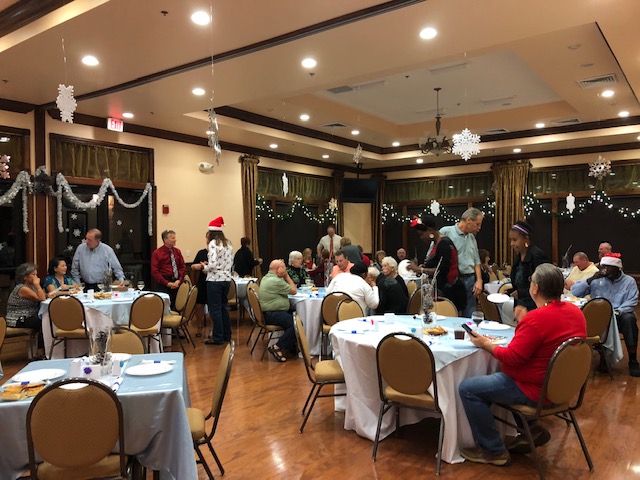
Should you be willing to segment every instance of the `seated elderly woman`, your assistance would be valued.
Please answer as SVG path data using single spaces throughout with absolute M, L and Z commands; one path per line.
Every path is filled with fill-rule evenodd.
M 24 263 L 17 267 L 15 279 L 16 285 L 8 297 L 7 304 L 6 322 L 8 327 L 28 328 L 33 329 L 38 331 L 38 347 L 37 358 L 43 358 L 44 345 L 41 332 L 42 322 L 38 315 L 40 302 L 46 299 L 46 295 L 40 284 L 40 279 L 37 273 L 37 265 L 29 263 Z
M 309 277 L 306 269 L 303 264 L 303 256 L 301 252 L 297 251 L 291 251 L 289 255 L 289 259 L 288 263 L 287 272 L 294 284 L 298 287 L 305 285 L 306 281 Z
M 391 257 L 386 257 L 381 260 L 382 273 L 377 275 L 376 283 L 379 289 L 379 295 L 380 299 L 379 304 L 376 310 L 377 314 L 389 313 L 402 314 L 406 313 L 409 299 L 408 291 L 405 282 L 397 273 L 397 263 L 395 259 Z M 376 270 L 372 267 L 368 271 Z
M 50 261 L 48 269 L 48 275 L 44 281 L 44 289 L 49 297 L 69 293 L 80 290 L 81 288 L 73 279 L 70 275 L 67 275 L 67 263 L 65 259 L 61 257 L 57 257 Z

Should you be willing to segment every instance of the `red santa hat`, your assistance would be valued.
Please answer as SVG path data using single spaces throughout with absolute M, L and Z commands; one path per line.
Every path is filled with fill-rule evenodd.
M 224 226 L 224 221 L 222 217 L 217 217 L 209 223 L 208 230 L 211 231 L 222 231 L 222 227 Z
M 607 265 L 616 267 L 622 269 L 621 253 L 608 253 L 603 256 L 600 261 L 600 265 Z

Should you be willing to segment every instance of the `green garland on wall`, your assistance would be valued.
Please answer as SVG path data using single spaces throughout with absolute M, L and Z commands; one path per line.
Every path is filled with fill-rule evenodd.
M 552 215 L 558 217 L 574 218 L 575 213 L 582 214 L 586 212 L 587 207 L 596 203 L 602 204 L 609 209 L 616 212 L 625 218 L 640 218 L 640 209 L 633 210 L 623 206 L 616 207 L 608 195 L 603 190 L 596 190 L 592 195 L 581 202 L 575 202 L 575 208 L 572 212 L 567 209 L 559 212 L 554 212 L 543 206 L 539 199 L 532 193 L 523 196 L 525 213 L 526 218 L 530 216 L 537 210 L 545 215 Z
M 308 219 L 314 222 L 322 224 L 329 223 L 335 223 L 337 209 L 332 207 L 331 203 L 325 212 L 318 214 L 314 214 L 306 205 L 301 197 L 296 196 L 294 201 L 285 213 L 276 213 L 272 208 L 269 202 L 266 201 L 265 197 L 261 195 L 257 195 L 256 202 L 256 220 L 264 217 L 278 221 L 286 220 L 292 218 L 296 210 L 300 210 Z
M 404 217 L 400 210 L 391 205 L 383 204 L 381 209 L 382 221 L 383 225 L 389 219 L 398 221 L 399 222 L 409 222 L 413 219 L 413 215 Z M 484 213 L 485 217 L 490 218 L 494 216 L 495 208 L 495 201 L 488 198 L 482 205 L 477 207 Z M 435 216 L 442 218 L 449 223 L 455 223 L 459 221 L 459 217 L 448 213 L 445 207 L 441 204 L 438 204 L 439 213 Z M 432 215 L 431 203 L 423 209 L 417 216 L 421 218 L 425 215 Z

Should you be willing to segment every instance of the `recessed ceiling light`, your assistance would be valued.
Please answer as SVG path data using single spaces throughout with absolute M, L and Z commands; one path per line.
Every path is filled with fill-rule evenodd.
M 351 131 L 351 134 L 354 135 L 359 135 L 360 131 L 356 129 L 355 129 Z
M 535 127 L 538 128 L 543 128 L 545 127 L 545 123 L 541 122 L 539 122 L 535 124 Z
M 272 149 L 276 149 L 278 148 L 278 144 L 274 143 L 272 143 L 268 146 Z
M 301 114 L 299 118 L 300 118 L 301 121 L 307 121 L 311 118 L 310 117 L 308 114 Z
M 331 157 L 327 154 L 323 154 L 322 157 L 323 159 L 327 159 Z
M 201 96 L 205 94 L 206 93 L 204 89 L 199 87 L 197 87 L 193 89 L 192 92 L 194 95 Z
M 5 143 L 9 142 L 10 140 L 10 138 L 8 137 L 0 137 L 0 142 Z
M 82 63 L 88 66 L 97 66 L 99 63 L 98 59 L 94 56 L 91 55 L 87 55 L 82 58 Z
M 449 189 L 453 189 L 455 187 L 453 185 L 449 185 L 448 187 Z
M 431 27 L 427 27 L 421 30 L 419 35 L 421 38 L 426 40 L 435 38 L 438 34 L 437 30 Z
M 316 60 L 312 58 L 304 58 L 301 63 L 303 67 L 309 69 L 314 68 L 317 64 Z
M 620 111 L 618 114 L 618 116 L 624 118 L 629 116 L 631 114 L 627 111 Z
M 134 114 L 130 112 L 124 112 L 123 114 L 122 112 L 122 117 L 125 118 L 130 119 L 134 117 Z
M 210 15 L 206 12 L 204 11 L 197 11 L 191 15 L 191 20 L 196 24 L 202 26 L 208 25 L 210 23 L 211 19 Z
M 216 132 L 209 130 L 208 130 L 204 133 L 207 135 L 212 135 Z
M 416 161 L 416 163 L 421 164 L 425 161 L 421 158 L 417 158 Z
M 610 98 L 614 96 L 614 91 L 612 90 L 604 90 L 601 94 L 602 97 L 606 98 Z
M 522 151 L 521 148 L 514 148 L 513 151 L 515 153 L 520 153 Z
M 400 142 L 396 141 L 395 140 L 392 144 L 393 147 L 397 147 L 400 146 Z
M 637 140 L 639 140 L 640 142 L 640 134 L 637 138 Z M 5 137 L 4 137 L 2 138 L 7 138 Z M 7 140 L 6 140 L 4 141 L 9 141 Z

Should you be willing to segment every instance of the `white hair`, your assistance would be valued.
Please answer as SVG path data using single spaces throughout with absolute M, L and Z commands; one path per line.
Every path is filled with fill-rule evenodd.
M 289 257 L 288 264 L 291 266 L 294 260 L 303 258 L 302 253 L 299 251 L 295 251 L 295 250 L 290 252 Z
M 370 265 L 367 270 L 368 275 L 375 279 L 379 276 L 380 272 L 379 271 L 376 267 L 371 267 Z
M 381 266 L 385 265 L 385 264 L 389 266 L 392 270 L 397 272 L 398 263 L 397 262 L 393 257 L 388 256 L 383 258 L 381 262 Z

